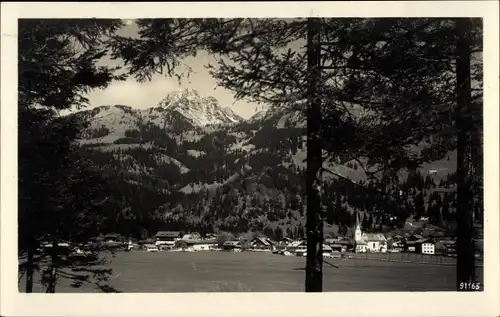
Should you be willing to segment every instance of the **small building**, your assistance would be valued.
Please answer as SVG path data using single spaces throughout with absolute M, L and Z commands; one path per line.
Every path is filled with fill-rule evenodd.
M 404 249 L 402 249 L 406 252 L 416 252 L 416 241 L 410 240 L 406 240 L 404 243 Z
M 201 240 L 201 235 L 199 233 L 195 232 L 192 233 L 184 234 L 181 239 L 184 240 Z
M 435 253 L 435 246 L 433 242 L 431 240 L 427 239 L 422 239 L 415 242 L 415 251 L 416 253 L 425 254 L 429 254 L 434 255 Z
M 270 250 L 274 247 L 273 246 L 269 240 L 269 239 L 262 237 L 257 237 L 253 239 L 252 239 L 250 243 L 251 248 L 254 249 L 266 250 Z
M 286 246 L 286 248 L 288 251 L 293 253 L 294 252 L 298 249 L 305 248 L 307 244 L 307 241 L 305 240 L 297 240 L 290 243 Z
M 225 241 L 222 246 L 222 249 L 226 251 L 241 251 L 242 249 L 242 243 L 241 241 L 237 241 L 234 240 L 230 241 Z
M 332 253 L 334 251 L 332 247 L 326 244 L 324 244 L 323 243 L 322 248 L 323 253 Z
M 103 239 L 104 242 L 107 243 L 121 242 L 122 240 L 122 236 L 116 233 L 109 233 L 111 234 L 106 234 Z
M 423 241 L 427 241 L 428 240 L 421 235 L 419 234 L 413 234 L 411 235 L 407 235 L 403 244 L 404 246 L 403 250 L 406 252 L 413 252 L 420 253 L 419 249 L 420 245 Z
M 181 236 L 182 236 L 180 231 L 160 231 L 155 236 L 156 240 L 155 244 L 158 245 L 163 245 L 174 246 L 176 241 L 181 240 Z
M 446 255 L 451 255 L 456 254 L 456 241 L 451 239 L 439 239 L 435 244 L 435 254 Z
M 154 244 L 145 244 L 140 248 L 144 251 L 149 252 L 158 252 L 159 250 L 158 246 Z
M 215 240 L 217 239 L 217 235 L 212 233 L 208 233 L 210 234 L 206 234 L 205 237 L 206 240 Z
M 388 250 L 391 250 L 391 252 L 400 252 L 404 250 L 404 243 L 403 239 L 399 239 L 391 238 L 387 240 Z
M 112 249 L 118 249 L 124 246 L 123 240 L 124 240 L 122 236 L 118 234 L 114 233 L 112 233 L 104 236 L 102 241 L 104 242 L 104 246 L 107 248 Z
M 143 239 L 145 240 L 140 240 L 136 243 L 140 246 L 142 246 L 148 244 L 155 244 L 155 240 L 153 239 Z
M 353 249 L 355 245 L 355 243 L 352 239 L 346 238 L 340 238 L 333 244 L 338 244 L 342 245 L 342 248 L 348 250 Z
M 332 250 L 332 251 L 339 252 L 345 252 L 347 250 L 346 246 L 345 246 L 341 244 L 335 243 L 331 243 L 333 244 L 329 244 L 329 245 Z
M 324 241 L 325 244 L 330 245 L 335 244 L 337 241 L 337 239 L 333 238 L 325 238 Z
M 368 252 L 380 252 L 384 253 L 387 252 L 387 240 L 383 233 L 363 233 L 362 236 L 362 240 L 366 243 Z
M 216 245 L 217 247 L 218 242 L 214 240 L 200 240 L 186 239 L 182 239 L 175 242 L 175 247 L 180 248 L 185 250 L 200 251 L 208 251 L 212 250 Z
M 355 247 L 354 251 L 357 253 L 366 253 L 367 251 L 367 244 L 366 242 L 362 240 L 359 240 L 355 242 Z
M 429 254 L 434 255 L 435 253 L 435 247 L 434 243 L 430 242 L 427 242 L 420 244 L 420 249 L 422 254 Z
M 58 242 L 57 245 L 57 247 L 61 249 L 65 249 L 69 250 L 71 248 L 71 244 L 67 242 Z M 40 244 L 42 248 L 52 248 L 53 244 L 54 243 L 48 242 L 41 242 Z

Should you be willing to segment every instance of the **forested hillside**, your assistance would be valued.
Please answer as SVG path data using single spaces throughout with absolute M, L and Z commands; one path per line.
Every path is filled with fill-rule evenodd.
M 191 120 L 184 114 L 192 109 L 193 101 L 198 107 L 201 97 L 191 91 L 192 98 L 183 103 L 184 112 L 170 111 L 165 105 L 140 111 L 124 106 L 107 106 L 73 114 L 91 122 L 81 141 L 81 153 L 109 176 L 110 188 L 106 208 L 111 216 L 107 222 L 108 232 L 117 232 L 143 239 L 162 229 L 194 230 L 202 232 L 226 231 L 237 232 L 261 232 L 274 237 L 303 235 L 305 220 L 305 189 L 306 127 L 300 113 L 296 111 L 259 113 L 249 120 L 237 119 L 204 124 Z M 345 178 L 360 182 L 366 180 L 366 174 L 354 160 L 343 165 L 328 164 L 340 177 L 324 174 L 325 184 L 324 189 L 326 222 L 334 227 L 337 234 L 346 234 L 355 221 L 353 211 L 357 210 L 364 214 L 363 225 L 366 230 L 389 230 L 403 225 L 408 218 L 428 216 L 433 224 L 451 220 L 454 206 L 451 171 L 454 167 L 454 153 L 450 152 L 447 158 L 414 171 L 385 176 L 377 181 L 363 182 L 364 187 L 349 183 Z

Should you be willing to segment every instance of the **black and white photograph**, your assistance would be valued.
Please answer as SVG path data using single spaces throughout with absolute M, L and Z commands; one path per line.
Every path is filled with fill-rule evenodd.
M 188 305 L 197 306 L 194 295 L 201 293 L 277 293 L 285 297 L 294 293 L 373 294 L 388 313 L 399 305 L 392 292 L 435 294 L 453 293 L 466 299 L 481 294 L 498 295 L 498 273 L 486 274 L 498 269 L 498 47 L 486 54 L 485 17 L 476 14 L 397 16 L 329 16 L 317 7 L 313 15 L 305 8 L 303 14 L 278 17 L 262 3 L 256 3 L 267 16 L 210 14 L 199 9 L 193 17 L 158 12 L 152 17 L 128 10 L 133 17 L 101 12 L 97 3 L 89 15 L 72 11 L 67 15 L 11 18 L 16 34 L 7 34 L 2 23 L 2 61 L 6 36 L 15 45 L 16 77 L 1 76 L 15 89 L 14 104 L 5 102 L 2 87 L 2 121 L 16 126 L 16 135 L 2 126 L 2 224 L 8 216 L 13 235 L 1 233 L 17 275 L 9 277 L 9 291 L 46 298 L 63 294 L 76 296 L 137 293 L 184 294 Z M 284 306 L 291 311 L 303 304 L 298 296 Z M 485 92 L 487 71 L 494 71 L 489 93 Z M 8 156 L 10 173 L 4 179 L 4 162 Z M 486 64 L 486 56 L 494 57 L 496 64 Z M 3 207 L 6 194 L 10 201 L 9 210 Z M 2 241 L 2 267 L 7 254 Z M 493 314 L 493 301 L 484 307 Z M 4 149 L 6 140 L 17 144 Z M 496 10 L 493 2 L 482 7 Z M 400 315 L 411 313 L 399 306 Z M 353 306 L 364 306 L 352 299 Z

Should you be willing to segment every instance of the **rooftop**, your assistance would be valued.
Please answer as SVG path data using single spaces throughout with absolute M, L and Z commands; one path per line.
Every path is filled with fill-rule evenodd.
M 156 235 L 156 237 L 162 237 L 175 238 L 180 237 L 180 231 L 159 231 Z
M 252 240 L 252 244 L 259 243 L 260 243 L 266 246 L 270 246 L 272 244 L 267 240 L 269 239 L 261 237 L 257 237 L 253 239 Z
M 222 245 L 227 246 L 236 246 L 241 245 L 240 241 L 227 241 Z
M 387 241 L 386 237 L 381 233 L 364 233 L 362 236 L 364 241 Z
M 287 246 L 292 247 L 297 247 L 302 245 L 307 242 L 304 240 L 297 240 L 299 241 L 294 241 L 288 244 L 290 245 Z

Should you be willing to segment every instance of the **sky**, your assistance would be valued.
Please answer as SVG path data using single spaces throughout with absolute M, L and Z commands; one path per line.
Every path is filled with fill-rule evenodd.
M 139 109 L 143 109 L 155 106 L 162 99 L 169 93 L 178 89 L 189 88 L 197 90 L 202 97 L 214 96 L 222 107 L 229 107 L 238 115 L 246 119 L 250 118 L 255 113 L 265 108 L 265 106 L 242 100 L 236 101 L 232 92 L 222 87 L 218 87 L 216 82 L 204 67 L 210 61 L 215 61 L 206 53 L 201 53 L 194 57 L 190 57 L 183 60 L 183 63 L 190 66 L 193 71 L 188 79 L 183 79 L 180 86 L 178 79 L 168 77 L 158 74 L 154 76 L 151 81 L 142 83 L 136 81 L 134 77 L 130 76 L 126 81 L 115 81 L 109 85 L 106 89 L 92 91 L 88 96 L 91 106 L 87 109 L 99 106 L 120 104 L 129 106 Z M 127 20 L 126 25 L 119 33 L 124 36 L 137 36 L 138 29 L 135 23 L 131 20 Z M 121 62 L 111 60 L 108 56 L 100 60 L 100 64 L 113 66 L 120 65 Z
M 236 101 L 232 92 L 222 87 L 217 86 L 216 80 L 210 75 L 205 67 L 210 62 L 214 63 L 216 61 L 205 52 L 201 52 L 195 57 L 189 57 L 183 60 L 182 63 L 191 67 L 192 72 L 189 78 L 184 78 L 180 84 L 177 78 L 172 78 L 159 74 L 155 74 L 151 80 L 146 82 L 140 83 L 131 75 L 126 81 L 118 81 L 112 82 L 105 90 L 94 90 L 88 96 L 91 105 L 89 108 L 105 105 L 116 105 L 118 104 L 127 105 L 137 109 L 144 109 L 156 106 L 167 94 L 173 91 L 185 88 L 189 88 L 197 90 L 201 96 L 207 97 L 211 96 L 216 98 L 222 107 L 229 107 L 238 115 L 247 119 L 259 111 L 264 110 L 266 106 L 244 100 Z M 123 36 L 137 37 L 138 33 L 138 28 L 133 20 L 124 20 L 126 26 L 121 29 L 118 33 Z M 99 63 L 103 65 L 116 66 L 121 64 L 121 61 L 112 60 L 108 57 L 104 57 Z M 290 48 L 295 49 L 299 49 L 304 43 L 298 42 L 291 44 Z

